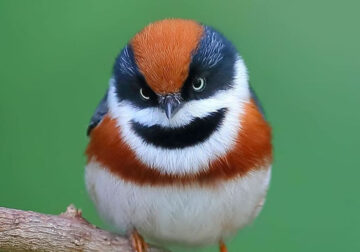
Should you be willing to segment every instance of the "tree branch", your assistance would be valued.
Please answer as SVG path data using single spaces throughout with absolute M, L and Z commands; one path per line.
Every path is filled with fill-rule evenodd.
M 125 237 L 120 236 L 98 228 L 86 221 L 81 215 L 81 211 L 76 209 L 73 205 L 70 205 L 65 212 L 57 216 L 38 213 L 30 211 L 17 210 L 0 207 L 0 251 L 47 251 L 51 252 L 56 251 L 68 252 L 69 251 L 108 251 L 131 252 L 133 251 L 130 240 Z M 164 252 L 166 251 L 153 247 L 151 247 L 149 252 Z

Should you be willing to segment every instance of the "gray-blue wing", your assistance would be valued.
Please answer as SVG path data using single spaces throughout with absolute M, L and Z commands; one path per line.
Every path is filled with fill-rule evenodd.
M 95 112 L 91 118 L 89 125 L 87 129 L 87 135 L 89 136 L 93 128 L 94 129 L 96 127 L 103 118 L 104 116 L 108 111 L 107 98 L 107 92 L 108 94 L 107 90 L 106 93 L 100 102 L 95 111 Z
M 263 108 L 253 88 L 250 85 L 250 92 L 251 96 L 254 100 L 257 107 L 265 119 L 265 113 Z

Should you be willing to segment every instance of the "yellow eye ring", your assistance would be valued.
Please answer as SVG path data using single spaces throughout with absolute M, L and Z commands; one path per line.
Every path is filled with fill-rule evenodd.
M 200 92 L 204 90 L 206 83 L 204 78 L 198 77 L 200 78 L 197 78 L 193 81 L 192 86 L 193 90 L 197 92 Z
M 146 96 L 144 93 L 143 88 L 140 88 L 140 92 L 141 98 L 143 98 L 145 100 L 149 100 L 150 98 L 150 96 Z

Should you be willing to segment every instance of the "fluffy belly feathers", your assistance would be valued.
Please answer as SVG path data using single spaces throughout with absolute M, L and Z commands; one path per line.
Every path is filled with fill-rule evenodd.
M 124 233 L 135 228 L 148 239 L 161 243 L 173 243 L 193 245 L 199 245 L 215 243 L 232 234 L 253 220 L 262 208 L 270 178 L 271 167 L 253 170 L 249 172 L 244 176 L 225 181 L 209 186 L 192 185 L 176 186 L 160 186 L 138 185 L 134 183 L 125 181 L 119 177 L 113 175 L 104 167 L 92 160 L 86 167 L 86 187 L 100 214 L 107 222 L 111 224 L 120 232 Z

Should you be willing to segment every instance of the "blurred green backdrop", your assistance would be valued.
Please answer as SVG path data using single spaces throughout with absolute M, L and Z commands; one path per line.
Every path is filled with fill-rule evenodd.
M 261 99 L 273 128 L 275 153 L 272 182 L 265 208 L 257 220 L 228 243 L 230 252 L 243 251 L 360 251 L 360 188 L 359 184 L 360 168 L 359 146 L 360 138 L 360 81 L 359 74 L 360 64 L 359 1 L 304 0 L 300 1 L 277 0 L 205 1 L 105 1 L 87 0 L 39 1 L 0 0 L 0 206 L 32 210 L 55 214 L 62 212 L 70 202 L 82 209 L 86 218 L 98 225 L 103 226 L 86 194 L 83 181 L 84 151 L 87 141 L 85 133 L 89 119 L 106 88 L 115 56 L 131 37 L 149 22 L 168 17 L 192 18 L 213 26 L 224 33 L 237 46 L 249 67 L 251 82 Z M 217 251 L 215 246 L 200 251 Z

